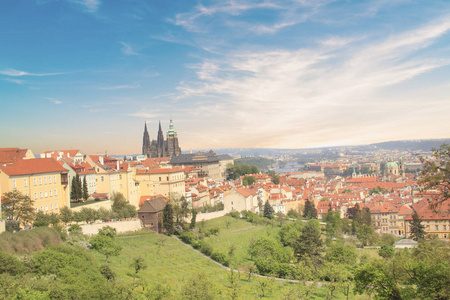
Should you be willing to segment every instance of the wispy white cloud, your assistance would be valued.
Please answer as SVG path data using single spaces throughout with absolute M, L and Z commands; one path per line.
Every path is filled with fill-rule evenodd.
M 57 105 L 64 103 L 60 100 L 48 97 L 45 98 L 47 99 L 51 102 Z
M 135 85 L 121 85 L 105 87 L 101 87 L 98 89 L 103 90 L 110 90 L 127 89 L 135 89 L 141 87 L 137 84 Z
M 101 3 L 100 0 L 65 0 L 67 1 L 74 4 L 81 6 L 85 11 L 93 13 L 97 11 Z
M 140 54 L 138 53 L 131 47 L 132 46 L 124 42 L 120 42 L 120 45 L 121 43 L 123 47 L 122 48 L 122 53 L 129 56 L 138 55 Z
M 66 74 L 67 73 L 30 73 L 13 69 L 6 69 L 4 70 L 0 70 L 0 75 L 11 76 L 11 77 L 28 76 L 50 76 Z
M 17 79 L 7 78 L 3 78 L 4 80 L 15 83 L 21 85 L 24 83 L 24 80 Z
M 399 128 L 399 134 L 411 129 L 411 115 L 417 115 L 422 99 L 414 96 L 404 101 L 399 101 L 391 97 L 379 97 L 380 92 L 386 89 L 408 81 L 437 68 L 450 64 L 450 60 L 420 55 L 420 50 L 428 47 L 450 32 L 450 23 L 446 17 L 416 29 L 393 35 L 380 40 L 363 39 L 356 37 L 349 38 L 337 36 L 321 42 L 315 47 L 293 50 L 278 50 L 236 53 L 224 56 L 217 59 L 205 59 L 201 64 L 194 66 L 198 78 L 196 82 L 181 83 L 178 89 L 187 100 L 191 99 L 193 108 L 185 113 L 200 116 L 213 124 L 220 124 L 222 118 L 227 120 L 229 131 L 217 134 L 223 140 L 229 139 L 250 147 L 282 147 L 317 146 L 325 140 L 329 143 L 347 143 L 357 136 L 361 143 L 364 137 L 389 132 L 389 128 Z M 234 135 L 235 131 L 252 133 L 240 139 Z M 450 109 L 450 104 L 444 104 L 445 109 Z M 435 109 L 434 113 L 438 115 L 443 113 Z M 233 114 L 229 114 L 229 107 L 233 108 Z

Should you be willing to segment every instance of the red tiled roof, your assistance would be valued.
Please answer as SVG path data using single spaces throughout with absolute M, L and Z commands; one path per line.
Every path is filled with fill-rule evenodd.
M 13 164 L 4 167 L 0 167 L 2 171 L 10 176 L 24 175 L 33 174 L 50 173 L 68 171 L 60 165 L 57 161 L 51 158 L 43 158 L 41 159 L 34 159 L 20 160 Z
M 28 150 L 27 149 L 11 148 L 0 148 L 0 163 L 13 163 L 17 161 L 21 160 L 25 157 Z
M 141 170 L 136 170 L 137 174 L 166 174 L 170 173 L 183 172 L 183 168 L 161 168 L 159 169 L 153 169 L 145 170 L 147 169 Z

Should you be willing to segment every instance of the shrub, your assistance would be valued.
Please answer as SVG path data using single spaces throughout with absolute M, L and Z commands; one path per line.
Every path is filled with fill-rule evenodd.
M 237 211 L 233 211 L 229 213 L 230 216 L 236 219 L 239 219 L 240 217 L 240 213 Z
M 221 252 L 215 251 L 211 254 L 211 258 L 216 261 L 220 263 L 225 266 L 229 266 L 229 262 L 227 258 L 227 255 Z
M 220 231 L 220 228 L 216 227 L 209 229 L 210 234 L 218 235 Z
M 201 247 L 200 245 L 200 251 L 204 254 L 208 256 L 211 256 L 213 252 L 213 249 L 211 245 L 203 241 L 201 241 L 200 243 Z
M 59 244 L 61 241 L 60 235 L 56 229 L 47 227 L 34 228 L 36 229 L 26 230 L 20 231 L 14 234 L 7 232 L 3 233 L 0 237 L 0 250 L 11 253 L 22 254 L 29 253 L 35 251 L 43 250 L 46 246 L 55 244 Z
M 195 236 L 192 232 L 188 231 L 183 231 L 185 232 L 180 232 L 179 236 L 182 241 L 186 243 L 191 244 L 195 241 L 196 241 L 196 237 Z

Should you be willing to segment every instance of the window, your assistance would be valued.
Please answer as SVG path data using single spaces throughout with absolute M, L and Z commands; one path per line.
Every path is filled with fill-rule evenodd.
M 46 211 L 48 211 L 48 205 L 46 205 L 45 208 Z
M 43 207 L 41 205 L 40 210 L 41 211 L 43 211 Z
M 54 195 L 57 196 L 57 190 L 55 188 L 54 193 Z
M 39 178 L 39 185 L 42 185 L 42 178 Z
M 48 194 L 46 190 L 45 193 L 45 197 L 48 197 Z
M 50 175 L 48 178 L 49 184 L 53 183 L 52 182 L 52 179 Z
M 161 177 L 159 177 L 159 181 L 161 181 Z
M 122 175 L 119 175 L 119 179 L 121 180 L 122 179 Z
M 49 196 L 52 197 L 52 190 L 49 191 Z
M 16 180 L 13 180 L 13 188 L 17 188 L 16 184 Z
M 58 204 L 56 202 L 55 207 L 56 210 L 58 208 Z
M 35 177 L 33 181 L 34 181 L 34 186 L 38 185 L 37 184 L 37 179 Z
M 438 225 L 435 225 L 435 230 L 438 230 Z
M 53 204 L 50 205 L 50 210 L 53 210 Z
M 169 181 L 169 176 L 167 176 L 167 181 Z
M 40 193 L 40 197 L 42 200 L 43 196 L 43 193 L 41 191 Z
M 38 212 L 38 208 L 35 208 L 35 212 L 37 213 Z
M 35 199 L 39 198 L 38 197 L 37 193 L 34 193 Z
M 27 187 L 27 179 L 24 179 L 24 187 Z
M 44 184 L 47 184 L 47 177 L 44 177 Z
M 104 182 L 104 176 L 101 176 L 101 182 Z
M 55 174 L 53 177 L 53 182 L 56 183 L 57 183 L 56 176 Z

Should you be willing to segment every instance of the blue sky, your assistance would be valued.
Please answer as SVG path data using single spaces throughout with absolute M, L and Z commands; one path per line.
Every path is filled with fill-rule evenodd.
M 146 120 L 152 138 L 156 138 L 159 119 L 165 132 L 172 116 L 183 150 L 204 148 L 247 147 L 298 148 L 371 143 L 390 140 L 450 137 L 450 1 L 409 1 L 405 0 L 353 1 L 303 0 L 266 1 L 109 0 L 4 0 L 0 2 L 0 146 L 30 148 L 35 153 L 57 149 L 79 149 L 87 153 L 107 152 L 112 154 L 139 153 L 142 145 L 142 132 Z

